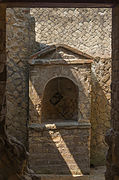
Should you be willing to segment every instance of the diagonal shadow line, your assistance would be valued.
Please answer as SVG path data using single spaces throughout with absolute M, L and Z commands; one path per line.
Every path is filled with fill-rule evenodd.
M 67 137 L 66 139 L 62 133 L 60 134 L 62 135 L 60 135 L 62 139 L 65 143 L 66 147 L 68 147 L 68 151 L 71 155 L 78 166 L 80 170 L 80 163 L 79 165 L 78 161 L 80 157 L 78 157 L 76 153 L 74 154 L 72 153 L 75 152 L 75 150 L 73 151 L 73 150 L 70 145 L 69 141 L 67 141 Z M 58 153 L 59 154 L 60 154 L 60 160 L 61 158 L 64 162 L 62 163 L 65 163 L 65 168 L 69 170 L 67 171 L 66 169 L 67 174 L 71 174 L 71 170 L 70 172 L 68 165 L 67 167 L 67 164 L 63 158 L 62 157 L 62 156 L 59 152 L 57 149 L 56 145 L 53 141 L 52 139 L 53 146 L 56 148 L 54 148 Z M 40 157 L 41 157 L 42 160 L 42 157 L 41 156 L 39 157 L 38 155 L 37 158 L 35 158 L 39 163 L 37 163 L 37 168 L 35 165 L 35 161 L 33 164 L 33 167 L 34 165 L 37 169 L 38 170 L 41 168 L 38 168 L 39 164 L 44 164 L 43 163 L 43 161 L 40 163 Z M 47 154 L 49 155 L 45 158 L 44 156 L 43 160 L 46 160 L 45 161 L 48 166 L 48 157 L 50 157 L 50 154 Z M 32 105 L 34 109 L 34 111 L 39 117 L 39 115 L 33 104 L 31 100 L 30 101 L 30 102 Z M 34 83 L 34 88 L 37 94 L 39 94 L 38 90 L 36 89 L 38 88 L 36 84 L 36 87 Z M 82 91 L 82 92 L 84 91 L 85 93 L 84 89 L 85 88 L 81 85 L 81 81 L 80 83 L 80 87 Z M 88 103 L 88 99 L 86 95 L 85 94 L 84 92 L 83 95 L 85 96 L 84 98 Z M 50 162 L 56 163 L 56 159 L 54 162 L 53 159 L 51 159 Z M 73 144 L 73 147 L 78 147 L 76 145 L 77 142 L 75 140 L 75 146 Z M 60 170 L 58 169 L 62 170 L 60 168 L 56 168 L 56 171 Z M 73 76 L 74 76 L 72 73 L 72 72 L 69 73 Z M 49 136 L 47 133 L 47 137 L 49 138 Z M 43 141 L 43 144 L 45 144 L 45 141 Z M 32 160 L 30 161 L 31 163 L 32 165 Z M 31 78 L 30 81 L 32 81 Z M 40 145 L 41 144 L 37 145 L 40 146 Z M 51 136 L 50 139 L 51 141 Z M 45 169 L 47 169 L 46 167 Z M 78 141 L 78 138 L 77 139 Z M 32 147 L 31 148 L 32 150 Z

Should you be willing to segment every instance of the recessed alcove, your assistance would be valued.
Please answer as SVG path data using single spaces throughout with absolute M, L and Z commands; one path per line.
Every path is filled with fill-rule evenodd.
M 42 104 L 42 108 L 41 113 L 42 113 L 41 118 L 41 122 L 48 123 L 52 123 L 66 121 L 78 121 L 78 88 L 73 82 L 73 81 L 67 78 L 63 77 L 56 77 L 58 78 L 54 78 L 48 82 L 45 88 L 43 98 Z
M 33 55 L 29 61 L 30 70 L 29 73 L 29 153 L 30 151 L 29 162 L 30 168 L 34 170 L 36 173 L 43 174 L 59 174 L 57 175 L 69 174 L 76 175 L 89 174 L 90 170 L 90 118 L 91 106 L 90 108 L 91 100 L 90 96 L 91 86 L 91 64 L 93 60 L 90 56 L 74 48 L 70 47 L 66 45 L 52 45 L 40 51 Z

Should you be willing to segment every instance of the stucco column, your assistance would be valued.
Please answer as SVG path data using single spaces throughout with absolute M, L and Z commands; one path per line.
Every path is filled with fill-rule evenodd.
M 119 180 L 119 5 L 117 5 L 113 8 L 112 12 L 112 16 L 113 20 L 112 25 L 112 82 L 111 86 L 112 94 L 112 102 L 111 119 L 112 129 L 107 133 L 106 137 L 106 141 L 109 146 L 109 148 L 107 158 L 107 165 L 106 176 L 106 180 Z

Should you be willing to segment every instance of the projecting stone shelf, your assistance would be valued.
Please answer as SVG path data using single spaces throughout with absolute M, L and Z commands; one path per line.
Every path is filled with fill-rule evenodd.
M 91 124 L 88 122 L 75 122 L 71 121 L 69 122 L 60 122 L 47 124 L 47 123 L 38 124 L 34 123 L 30 125 L 29 124 L 29 129 L 37 131 L 42 131 L 47 130 L 45 131 L 49 130 L 62 129 L 78 129 L 76 128 L 81 129 L 86 129 L 91 127 Z
M 85 59 L 81 59 L 75 60 L 76 59 L 72 60 L 66 60 L 68 59 L 64 60 L 61 59 L 60 61 L 59 59 L 51 60 L 37 59 L 34 60 L 34 59 L 28 62 L 30 63 L 28 64 L 33 65 L 45 65 L 43 66 L 47 65 L 45 66 L 56 65 L 70 65 L 74 64 L 72 65 L 79 64 L 90 64 L 94 61 L 90 59 L 90 60 Z

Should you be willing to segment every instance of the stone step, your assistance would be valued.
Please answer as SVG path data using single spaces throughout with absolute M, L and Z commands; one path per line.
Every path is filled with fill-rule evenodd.
M 33 180 L 89 180 L 89 176 L 69 176 L 67 175 L 68 176 L 64 175 L 65 176 L 59 175 L 45 175 L 41 176 L 39 175 L 35 175 L 33 178 Z
M 91 175 L 77 176 L 67 176 L 63 175 L 65 176 L 59 175 L 41 175 L 43 176 L 39 175 L 36 175 L 31 179 L 36 180 L 104 180 L 104 175 Z
M 105 179 L 104 175 L 106 170 L 105 166 L 98 166 L 100 167 L 92 168 L 91 167 L 90 174 L 91 175 L 86 175 L 80 176 L 76 175 L 78 176 L 64 175 L 46 175 L 42 174 L 42 175 L 40 174 L 36 174 L 38 175 L 34 174 L 34 176 L 32 173 L 32 178 L 33 176 L 32 180 L 105 180 Z

